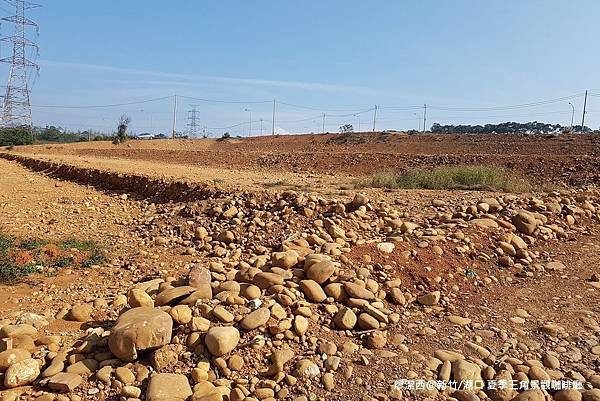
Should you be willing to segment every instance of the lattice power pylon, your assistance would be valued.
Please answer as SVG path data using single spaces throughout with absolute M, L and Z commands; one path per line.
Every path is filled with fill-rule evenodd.
M 4 0 L 17 9 L 15 15 L 1 19 L 14 24 L 14 34 L 0 39 L 12 45 L 12 56 L 0 59 L 1 62 L 10 64 L 10 70 L 3 104 L 2 125 L 6 127 L 25 126 L 32 128 L 30 93 L 28 84 L 29 70 L 39 72 L 39 66 L 33 61 L 27 58 L 26 52 L 29 47 L 38 52 L 38 45 L 33 41 L 27 38 L 27 28 L 35 28 L 37 34 L 38 25 L 29 19 L 25 17 L 25 10 L 41 7 L 37 4 L 21 0 Z
M 197 108 L 200 106 L 196 105 L 190 105 L 192 109 L 188 111 L 188 117 L 187 130 L 189 137 L 193 138 L 197 138 L 198 136 L 198 131 L 199 127 L 198 122 L 198 112 Z

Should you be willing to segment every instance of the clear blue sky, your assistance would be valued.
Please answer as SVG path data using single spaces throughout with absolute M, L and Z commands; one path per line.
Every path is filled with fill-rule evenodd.
M 98 105 L 129 102 L 178 94 L 191 97 L 240 101 L 276 100 L 319 109 L 315 110 L 278 105 L 277 130 L 292 132 L 321 130 L 321 109 L 332 116 L 326 118 L 327 130 L 334 132 L 341 123 L 352 123 L 358 128 L 359 116 L 335 117 L 374 107 L 429 105 L 469 109 L 520 104 L 584 93 L 585 89 L 600 94 L 600 3 L 596 0 L 550 0 L 358 1 L 354 0 L 302 1 L 261 0 L 251 1 L 134 0 L 122 1 L 40 0 L 43 8 L 31 11 L 28 16 L 40 24 L 40 74 L 33 86 L 32 103 L 36 105 Z M 133 131 L 169 132 L 173 99 L 144 104 L 102 109 L 55 109 L 33 108 L 35 125 L 55 124 L 74 129 L 112 130 L 120 113 L 131 115 Z M 428 110 L 428 123 L 476 123 L 537 120 L 569 125 L 572 112 L 567 100 L 532 108 L 482 111 Z M 184 131 L 189 104 L 199 104 L 200 126 L 222 127 L 248 121 L 252 109 L 253 134 L 259 134 L 259 119 L 264 119 L 264 131 L 270 130 L 271 104 L 209 103 L 180 99 L 177 128 Z M 389 110 L 379 110 L 378 129 L 417 129 L 422 110 Z M 600 125 L 600 97 L 590 97 L 587 121 L 595 129 Z M 373 112 L 360 114 L 361 129 L 371 128 Z M 581 121 L 582 97 L 572 99 L 576 109 L 576 123 Z M 248 124 L 228 130 L 237 134 L 248 131 Z M 0 50 L 4 58 L 9 50 L 4 42 Z M 4 23 L 1 33 L 6 34 L 10 27 Z M 308 121 L 284 123 L 301 119 Z

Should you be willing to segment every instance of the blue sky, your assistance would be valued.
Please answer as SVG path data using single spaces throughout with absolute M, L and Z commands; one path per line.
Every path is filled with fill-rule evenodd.
M 121 1 L 41 0 L 42 8 L 31 11 L 29 16 L 40 24 L 40 76 L 33 81 L 32 100 L 33 105 L 108 105 L 177 95 L 197 98 L 236 101 L 241 103 L 211 103 L 179 98 L 178 130 L 184 130 L 190 104 L 199 104 L 200 125 L 215 128 L 248 122 L 252 109 L 253 135 L 260 133 L 259 119 L 264 119 L 264 132 L 270 131 L 272 103 L 243 103 L 273 99 L 307 108 L 277 104 L 277 130 L 289 132 L 321 131 L 321 113 L 326 112 L 326 130 L 335 132 L 342 123 L 361 124 L 362 129 L 372 128 L 373 111 L 352 115 L 380 104 L 378 123 L 380 129 L 417 129 L 423 112 L 411 106 L 431 105 L 426 123 L 476 123 L 537 120 L 569 125 L 571 117 L 570 99 L 576 108 L 576 122 L 581 120 L 582 96 L 534 107 L 475 111 L 479 108 L 515 105 L 582 94 L 586 89 L 600 94 L 599 62 L 600 4 L 597 0 L 532 0 L 378 1 L 333 0 L 279 1 L 274 0 L 201 2 L 189 0 L 161 1 Z M 36 125 L 54 124 L 73 129 L 112 130 L 120 113 L 130 114 L 134 131 L 170 132 L 173 98 L 141 104 L 109 108 L 72 109 L 34 107 L 33 116 Z M 600 97 L 589 97 L 587 122 L 596 129 L 600 124 Z M 236 134 L 248 133 L 249 123 L 228 130 Z M 10 50 L 3 42 L 0 52 L 4 58 Z M 434 107 L 459 108 L 472 110 L 441 110 Z M 9 32 L 9 25 L 3 24 L 2 34 Z

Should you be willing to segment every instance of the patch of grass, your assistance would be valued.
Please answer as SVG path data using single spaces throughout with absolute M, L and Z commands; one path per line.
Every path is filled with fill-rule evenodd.
M 74 239 L 61 242 L 55 242 L 33 239 L 17 240 L 0 232 L 0 284 L 11 284 L 18 283 L 22 277 L 40 271 L 45 271 L 47 275 L 54 274 L 60 269 L 65 267 L 88 268 L 96 264 L 101 264 L 105 259 L 102 251 L 93 241 L 83 241 Z
M 474 190 L 483 190 L 509 192 L 528 192 L 535 188 L 525 179 L 500 167 L 482 166 L 443 166 L 431 169 L 421 169 L 413 170 L 402 173 L 378 173 L 366 178 L 355 181 L 355 187 L 361 188 L 416 189 L 449 190 L 453 189 Z
M 0 283 L 13 283 L 20 278 L 28 275 L 37 271 L 36 265 L 19 266 L 9 261 L 4 260 L 0 260 Z
M 14 239 L 1 233 L 0 234 L 0 254 L 5 254 L 8 250 L 13 244 L 14 243 Z
M 26 240 L 28 241 L 23 241 L 19 243 L 18 247 L 21 249 L 26 250 L 33 250 L 37 248 L 39 248 L 47 244 L 47 241 L 37 240 Z
M 271 188 L 284 186 L 288 186 L 289 184 L 289 183 L 283 180 L 277 180 L 279 181 L 270 182 L 266 182 L 261 185 L 266 188 Z
M 64 250 L 75 249 L 76 249 L 80 251 L 88 251 L 97 248 L 97 246 L 94 242 L 90 241 L 81 241 L 73 239 L 59 243 L 59 247 Z
M 102 263 L 105 259 L 103 255 L 100 251 L 99 249 L 96 249 L 89 258 L 82 262 L 82 267 L 88 268 L 92 266 L 92 265 L 96 265 Z

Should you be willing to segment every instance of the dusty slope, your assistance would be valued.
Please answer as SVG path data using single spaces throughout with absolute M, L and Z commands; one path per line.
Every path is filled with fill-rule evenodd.
M 35 155 L 61 155 L 105 157 L 129 160 L 140 160 L 179 165 L 206 166 L 236 170 L 250 169 L 259 175 L 279 173 L 283 171 L 301 173 L 340 174 L 343 182 L 345 175 L 361 175 L 384 171 L 395 171 L 418 167 L 427 167 L 445 164 L 491 164 L 513 169 L 540 181 L 577 185 L 598 183 L 600 162 L 600 141 L 593 135 L 563 136 L 480 135 L 414 135 L 379 133 L 337 134 L 264 137 L 237 139 L 225 141 L 208 140 L 190 140 L 132 141 L 122 146 L 114 146 L 108 142 L 61 145 L 43 145 L 19 148 L 14 151 Z
M 395 379 L 435 377 L 439 360 L 432 357 L 434 350 L 449 349 L 459 351 L 475 362 L 499 369 L 509 356 L 513 371 L 528 372 L 530 362 L 550 353 L 560 359 L 561 367 L 545 366 L 549 375 L 586 381 L 589 387 L 600 385 L 598 376 L 599 288 L 589 283 L 600 261 L 600 233 L 595 215 L 575 208 L 587 197 L 598 207 L 597 194 L 561 194 L 565 204 L 559 213 L 547 213 L 559 236 L 537 233 L 528 247 L 534 264 L 501 269 L 494 247 L 499 237 L 511 229 L 488 229 L 469 224 L 454 226 L 442 216 L 468 206 L 476 208 L 461 216 L 468 222 L 475 217 L 504 220 L 518 207 L 539 207 L 540 203 L 532 197 L 513 200 L 495 193 L 510 214 L 487 213 L 475 206 L 484 194 L 468 192 L 397 191 L 389 195 L 372 191 L 365 215 L 348 213 L 340 207 L 352 199 L 349 191 L 340 202 L 329 203 L 324 197 L 314 211 L 319 218 L 329 218 L 357 233 L 359 241 L 340 241 L 342 253 L 330 253 L 358 283 L 370 276 L 389 292 L 388 279 L 400 278 L 406 303 L 380 301 L 400 320 L 370 333 L 386 333 L 382 348 L 363 330 L 341 331 L 331 327 L 328 306 L 341 307 L 344 301 L 313 303 L 302 298 L 285 311 L 294 318 L 302 305 L 310 309 L 309 331 L 301 337 L 293 329 L 289 337 L 271 339 L 263 348 L 241 347 L 235 353 L 246 361 L 244 370 L 227 373 L 213 357 L 211 368 L 220 379 L 212 382 L 227 387 L 227 376 L 257 397 L 275 390 L 280 399 L 381 400 L 399 395 L 391 389 Z M 115 193 L 95 182 L 100 190 L 34 174 L 15 163 L 0 159 L 0 207 L 3 216 L 0 229 L 19 236 L 82 236 L 99 241 L 111 254 L 110 262 L 97 270 L 63 271 L 56 277 L 30 276 L 25 284 L 3 288 L 2 314 L 12 323 L 26 311 L 41 313 L 51 322 L 43 332 L 60 335 L 66 345 L 84 334 L 79 323 L 53 318 L 67 312 L 72 305 L 86 302 L 93 306 L 93 324 L 109 329 L 121 308 L 113 301 L 135 283 L 159 276 L 165 279 L 162 289 L 181 285 L 193 260 L 202 266 L 210 265 L 215 284 L 223 284 L 225 272 L 240 268 L 238 261 L 253 263 L 251 254 L 277 250 L 296 232 L 319 232 L 317 222 L 296 206 L 298 199 L 269 192 L 263 205 L 253 194 L 230 194 L 220 198 L 152 205 L 137 193 L 128 193 L 125 186 Z M 311 380 L 299 375 L 299 383 L 293 386 L 286 378 L 275 385 L 258 373 L 269 365 L 268 353 L 289 345 L 296 355 L 284 371 L 295 378 L 294 365 L 304 359 L 324 368 L 320 349 L 329 350 L 333 342 L 339 350 L 333 354 L 341 359 L 339 370 L 330 370 L 335 386 L 326 390 L 325 374 Z M 111 374 L 112 386 L 92 375 L 83 373 L 86 379 L 71 395 L 91 399 L 117 399 L 124 381 Z M 391 254 L 378 251 L 376 244 L 395 235 L 389 218 L 393 212 L 402 220 L 417 222 L 427 228 L 402 235 Z M 226 227 L 238 235 L 231 244 L 195 239 L 197 227 L 205 227 L 213 236 Z M 187 352 L 158 371 L 185 373 L 193 384 Z M 415 298 L 434 290 L 442 291 L 441 303 L 424 307 Z M 150 358 L 129 364 L 117 360 L 110 364 L 137 371 L 142 366 L 160 366 Z M 75 363 L 77 354 L 100 360 L 106 348 L 97 343 L 91 353 L 69 351 Z M 38 382 L 34 392 L 25 388 L 24 399 L 33 399 L 49 389 Z M 558 324 L 564 331 L 554 335 L 546 334 L 539 328 L 550 323 Z M 470 341 L 481 345 L 495 357 L 477 355 L 468 345 Z M 274 290 L 260 295 L 264 303 L 283 302 Z M 242 330 L 244 342 L 259 334 L 271 336 L 263 328 L 256 331 Z M 145 394 L 149 379 L 142 378 L 131 383 Z M 248 312 L 225 301 L 227 309 L 241 316 Z M 558 271 L 551 269 L 548 261 L 561 261 L 567 268 Z M 175 332 L 177 341 L 185 341 L 187 334 L 183 325 Z M 455 394 L 456 398 L 473 400 L 486 394 Z M 451 236 L 458 229 L 472 241 L 463 241 Z M 146 174 L 158 174 L 156 165 L 148 164 Z M 404 391 L 404 398 L 418 398 L 419 392 Z M 109 164 L 97 166 L 107 170 L 126 167 Z M 237 205 L 238 214 L 224 216 L 233 205 Z M 577 224 L 570 224 L 567 216 L 577 216 Z M 313 247 L 312 251 L 326 252 L 327 247 Z M 301 275 L 302 261 L 293 271 Z M 213 326 L 222 324 L 210 314 Z M 559 194 L 545 200 L 550 205 Z M 244 380 L 259 379 L 251 385 Z M 470 248 L 465 255 L 457 250 Z M 291 279 L 287 288 L 296 288 Z M 164 358 L 173 358 L 165 349 Z M 199 356 L 207 351 L 195 349 Z M 380 281 L 382 271 L 388 278 Z

